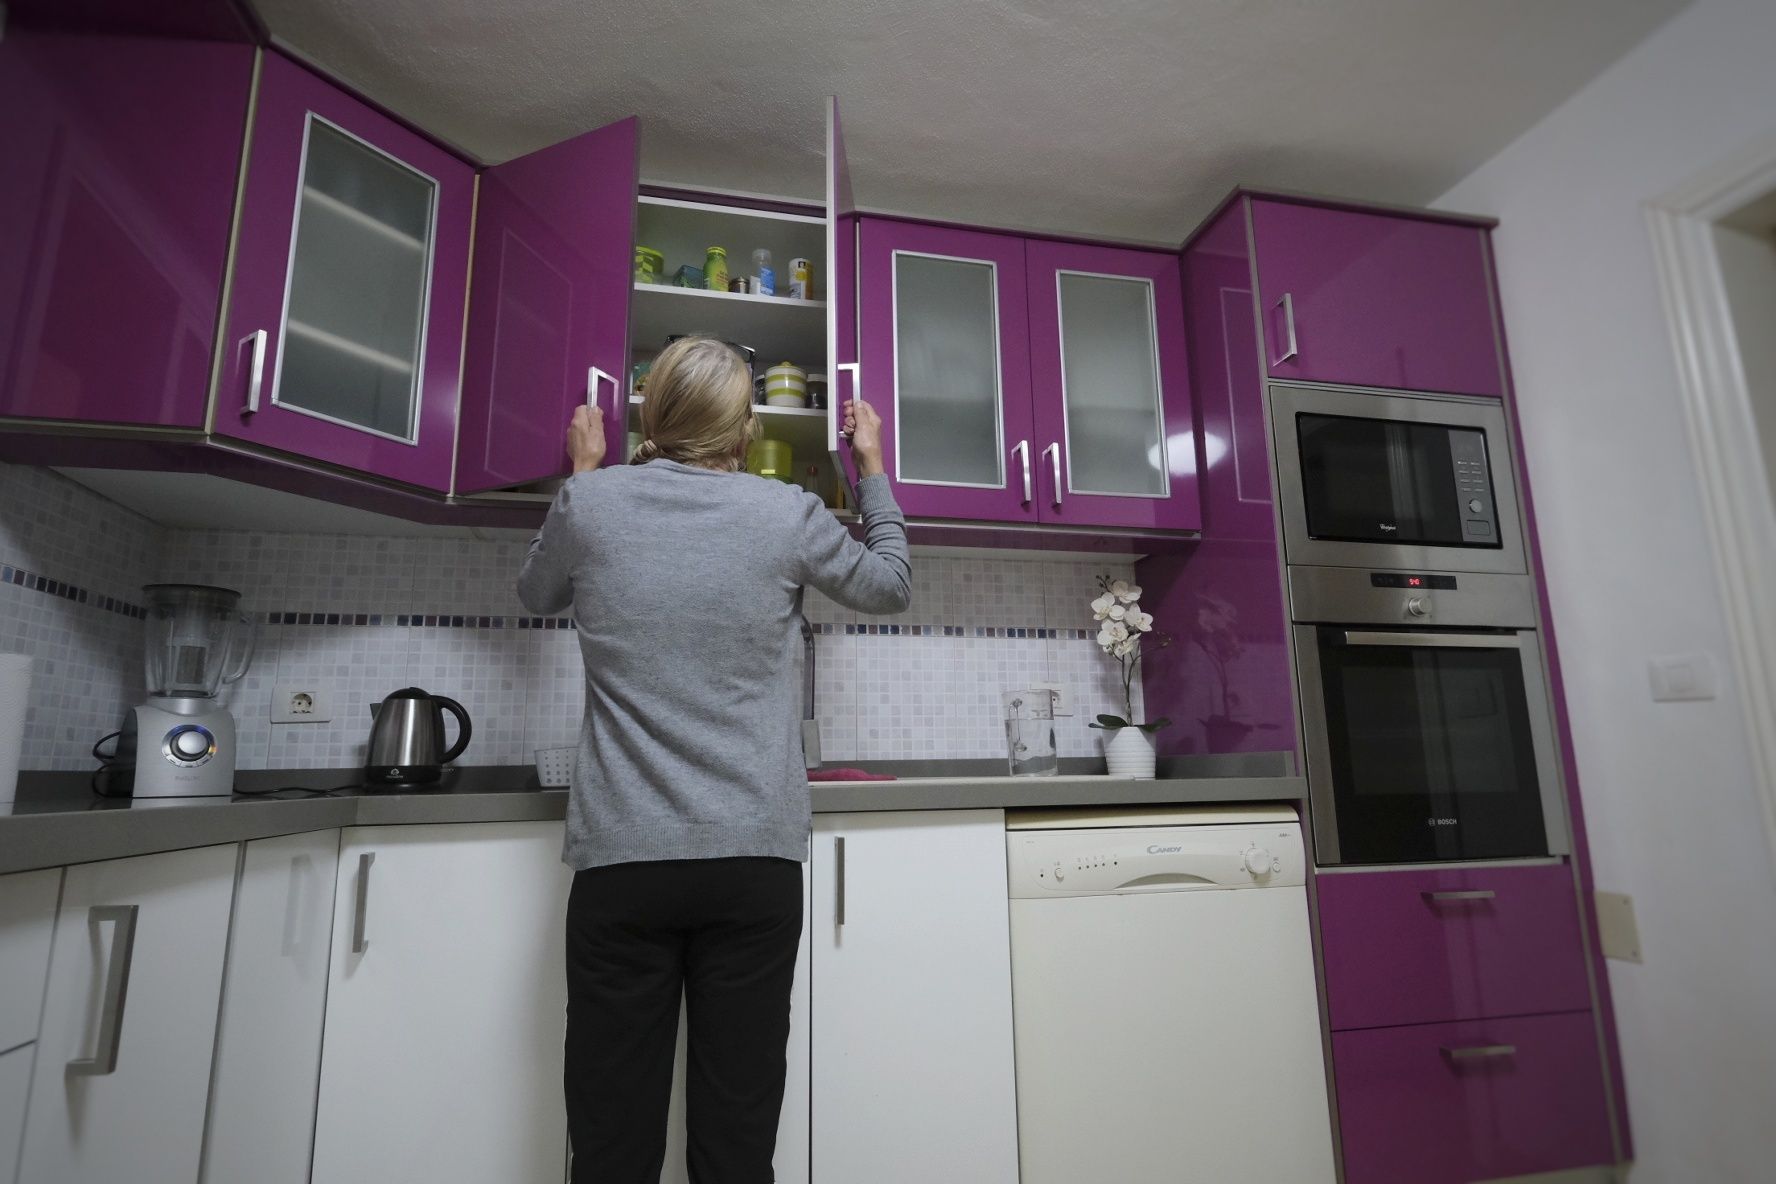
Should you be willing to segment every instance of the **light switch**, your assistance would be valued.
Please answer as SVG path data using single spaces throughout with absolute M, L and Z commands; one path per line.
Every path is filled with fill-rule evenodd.
M 1631 898 L 1625 894 L 1597 891 L 1594 895 L 1598 925 L 1598 938 L 1601 951 L 1606 958 L 1637 963 L 1643 962 L 1637 924 Z
M 1649 672 L 1653 700 L 1658 702 L 1712 700 L 1717 696 L 1717 681 L 1714 662 L 1707 652 L 1654 658 L 1649 660 Z

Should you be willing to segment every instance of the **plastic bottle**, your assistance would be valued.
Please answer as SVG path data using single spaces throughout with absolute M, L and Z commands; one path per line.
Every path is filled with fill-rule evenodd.
M 704 271 L 705 288 L 712 291 L 725 292 L 728 286 L 728 268 L 725 248 L 712 246 L 707 249 Z
M 775 279 L 772 264 L 772 252 L 764 248 L 753 249 L 751 257 L 753 283 L 751 289 L 754 293 L 768 296 L 775 295 Z

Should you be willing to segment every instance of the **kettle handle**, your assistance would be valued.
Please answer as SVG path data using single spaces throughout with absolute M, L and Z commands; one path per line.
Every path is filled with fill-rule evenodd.
M 456 700 L 440 695 L 435 695 L 431 698 L 437 706 L 452 713 L 457 719 L 459 726 L 459 734 L 455 742 L 440 759 L 440 764 L 447 764 L 459 757 L 466 748 L 472 736 L 472 726 L 468 713 Z

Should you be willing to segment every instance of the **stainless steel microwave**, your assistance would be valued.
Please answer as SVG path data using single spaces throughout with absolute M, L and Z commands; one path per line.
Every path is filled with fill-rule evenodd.
M 1527 572 L 1503 408 L 1499 400 L 1273 384 L 1269 389 L 1276 451 L 1286 562 L 1293 565 L 1520 574 Z

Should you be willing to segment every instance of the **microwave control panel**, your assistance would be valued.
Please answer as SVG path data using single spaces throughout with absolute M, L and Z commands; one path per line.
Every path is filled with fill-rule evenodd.
M 1448 433 L 1462 525 L 1462 537 L 1465 544 L 1496 545 L 1499 541 L 1497 515 L 1486 451 L 1486 436 L 1482 430 L 1452 429 Z

